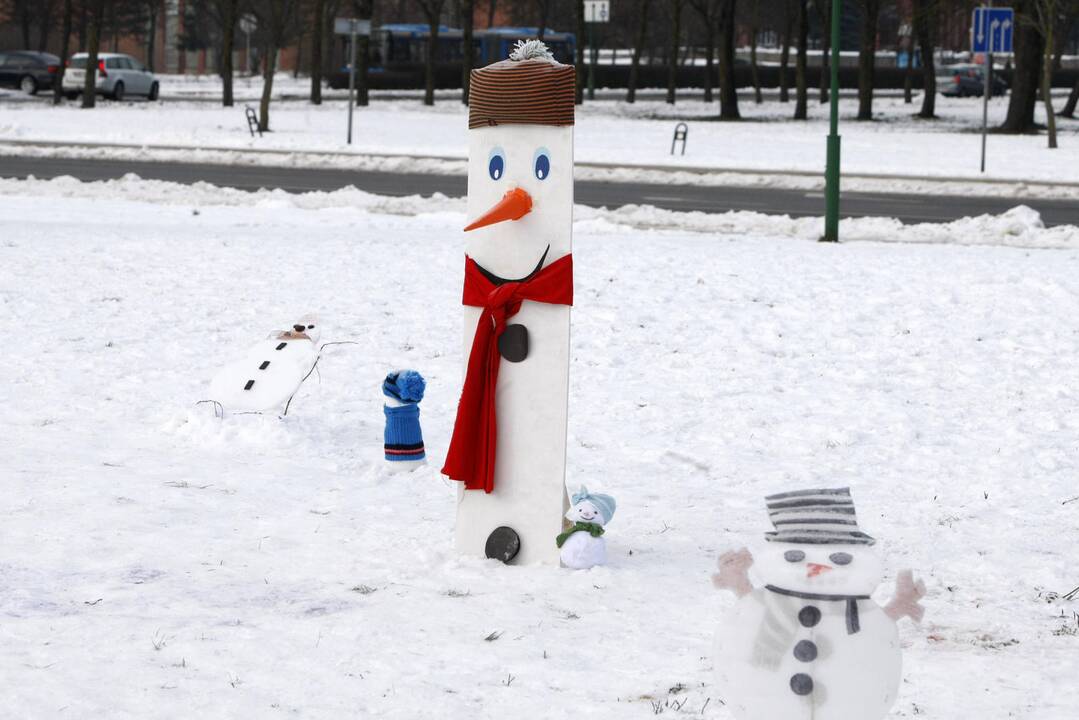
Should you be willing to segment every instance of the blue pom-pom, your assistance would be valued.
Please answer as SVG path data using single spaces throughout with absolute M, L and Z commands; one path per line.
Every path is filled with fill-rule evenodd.
M 399 397 L 404 401 L 419 402 L 423 398 L 426 386 L 426 382 L 422 375 L 418 372 L 413 370 L 404 370 L 399 373 L 396 379 L 396 385 L 398 389 Z

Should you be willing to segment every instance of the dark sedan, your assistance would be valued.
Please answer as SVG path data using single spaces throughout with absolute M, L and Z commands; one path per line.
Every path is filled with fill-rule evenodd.
M 984 93 L 985 77 L 983 65 L 965 64 L 957 64 L 939 68 L 936 79 L 937 87 L 943 95 L 960 97 L 969 96 L 981 97 Z M 1008 84 L 996 70 L 992 76 L 991 89 L 991 97 L 1007 94 Z
M 60 59 L 56 56 L 48 53 L 28 51 L 0 51 L 0 87 L 10 87 L 17 88 L 28 94 L 32 95 L 41 90 L 51 89 L 60 69 Z

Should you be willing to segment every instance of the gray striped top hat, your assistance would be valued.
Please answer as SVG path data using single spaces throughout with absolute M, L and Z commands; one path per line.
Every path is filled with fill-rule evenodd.
M 770 495 L 765 497 L 770 519 L 776 530 L 765 534 L 766 541 L 805 544 L 849 544 L 872 545 L 877 541 L 860 530 L 849 488 L 831 488 L 794 491 Z

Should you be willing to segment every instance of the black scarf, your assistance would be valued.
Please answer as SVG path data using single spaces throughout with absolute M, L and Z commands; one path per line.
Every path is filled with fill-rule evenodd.
M 854 634 L 860 631 L 860 625 L 857 601 L 870 599 L 870 595 L 835 595 L 800 592 L 781 588 L 771 585 L 765 585 L 766 589 L 778 594 L 801 599 L 836 602 L 845 600 L 846 606 L 846 622 L 848 634 Z

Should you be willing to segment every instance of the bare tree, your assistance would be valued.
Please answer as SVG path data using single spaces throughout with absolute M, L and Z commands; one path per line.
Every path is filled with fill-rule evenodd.
M 704 103 L 712 103 L 713 97 L 714 57 L 716 53 L 716 33 L 719 23 L 720 5 L 725 0 L 689 0 L 691 5 L 701 17 L 705 39 L 706 65 L 704 92 Z
M 576 45 L 575 49 L 576 59 L 575 65 L 576 71 L 575 104 L 582 104 L 584 97 L 583 89 L 584 87 L 584 49 L 583 40 L 586 31 L 585 22 L 585 17 L 584 0 L 575 0 L 576 30 Z
M 999 130 L 1006 133 L 1022 133 L 1033 132 L 1036 128 L 1034 121 L 1034 110 L 1037 98 L 1037 89 L 1040 83 L 1040 75 L 1043 50 L 1043 40 L 1035 25 L 1031 20 L 1035 15 L 1034 4 L 1037 0 L 1013 0 L 1016 22 L 1013 32 L 1014 44 L 1014 62 L 1007 115 Z
M 434 69 L 437 56 L 438 38 L 441 16 L 445 0 L 417 0 L 428 23 L 429 29 L 428 46 L 425 61 L 425 84 L 424 105 L 434 105 L 434 96 L 435 84 Z
M 53 104 L 60 104 L 63 96 L 62 82 L 65 71 L 66 61 L 70 53 L 70 36 L 72 31 L 73 15 L 73 0 L 64 0 L 61 33 L 61 48 L 60 63 L 53 81 Z
M 638 81 L 641 55 L 647 38 L 648 20 L 648 15 L 652 0 L 638 0 L 636 20 L 635 41 L 633 47 L 626 99 L 626 103 L 634 103 Z
M 830 22 L 831 7 L 830 0 L 814 0 L 814 4 L 821 27 L 821 69 L 819 77 L 819 101 L 822 105 L 828 102 L 829 84 L 830 48 L 831 43 Z
M 106 0 L 89 0 L 89 20 L 87 54 L 85 69 L 85 76 L 81 108 L 94 108 L 96 104 L 96 86 L 101 29 L 105 16 Z
M 474 0 L 461 0 L 460 5 L 463 47 L 462 66 L 462 104 L 469 105 L 470 78 L 474 59 Z
M 253 0 L 252 9 L 258 20 L 265 51 L 262 63 L 263 85 L 259 114 L 259 129 L 263 132 L 270 132 L 269 111 L 278 54 L 281 48 L 286 47 L 289 41 L 298 34 L 298 19 L 301 0 Z
M 857 119 L 865 121 L 872 120 L 872 107 L 874 91 L 874 77 L 877 36 L 881 0 L 859 0 L 863 11 L 863 19 L 858 60 L 858 95 L 859 103 Z
M 234 75 L 233 60 L 235 36 L 240 13 L 240 3 L 244 0 L 213 0 L 212 12 L 217 21 L 221 36 L 221 61 L 219 73 L 222 80 L 222 103 L 224 107 L 231 107 L 234 103 L 233 83 Z
M 779 92 L 779 101 L 784 103 L 789 101 L 789 60 L 794 18 L 795 13 L 791 13 L 791 0 L 782 0 L 782 31 L 780 65 Z
M 735 73 L 736 25 L 735 21 L 736 5 L 736 0 L 722 0 L 719 7 L 719 64 L 720 86 L 720 119 L 735 120 L 740 120 Z
M 677 73 L 681 30 L 681 17 L 684 0 L 669 0 L 670 24 L 668 67 L 666 102 L 670 104 L 675 104 L 676 98 Z
M 749 12 L 750 18 L 750 60 L 752 84 L 754 88 L 754 99 L 756 104 L 761 104 L 763 99 L 759 74 L 757 52 L 760 27 L 760 0 L 752 0 L 751 7 Z
M 797 21 L 798 33 L 796 65 L 796 103 L 794 115 L 795 120 L 807 120 L 807 89 L 806 68 L 808 37 L 808 0 L 798 0 L 798 17 Z
M 934 58 L 935 44 L 934 33 L 939 17 L 939 6 L 936 0 L 913 0 L 912 13 L 912 28 L 914 37 L 917 41 L 922 68 L 923 90 L 922 104 L 918 117 L 925 119 L 935 119 L 936 84 Z
M 323 38 L 325 31 L 325 16 L 326 4 L 325 0 L 311 0 L 312 23 L 310 85 L 310 103 L 317 105 L 321 104 L 322 98 Z
M 1044 43 L 1042 63 L 1041 82 L 1041 93 L 1047 120 L 1048 148 L 1053 150 L 1058 147 L 1055 115 L 1051 95 L 1052 76 L 1054 67 L 1054 56 L 1055 30 L 1058 20 L 1058 15 L 1060 8 L 1059 0 L 1034 0 L 1033 5 L 1032 21 Z

